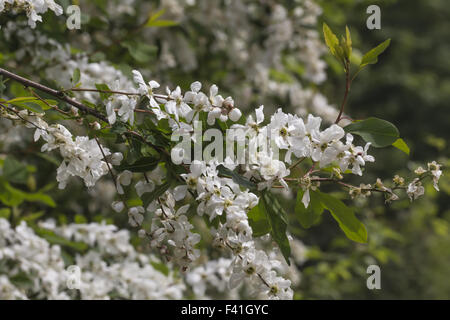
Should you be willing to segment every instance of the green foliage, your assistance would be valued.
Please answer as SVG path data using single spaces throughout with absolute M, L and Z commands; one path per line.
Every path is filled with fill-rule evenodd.
M 363 56 L 359 67 L 361 69 L 363 68 L 369 64 L 373 64 L 377 63 L 378 59 L 378 56 L 385 51 L 390 44 L 391 39 L 388 39 L 376 47 L 372 49 Z
M 321 201 L 318 191 L 311 190 L 309 191 L 310 195 L 310 203 L 306 209 L 302 201 L 302 199 L 304 194 L 304 190 L 299 190 L 297 193 L 296 203 L 295 207 L 295 211 L 296 217 L 300 223 L 304 228 L 309 228 L 319 221 L 321 215 L 325 208 Z
M 252 208 L 248 213 L 248 215 L 249 223 L 252 229 L 254 238 L 255 237 L 259 237 L 269 233 L 271 231 L 271 227 L 265 210 L 264 209 L 262 204 L 260 204 Z
M 384 147 L 388 146 L 392 144 L 399 139 L 399 132 L 397 128 L 391 123 L 385 120 L 380 119 L 372 117 L 364 120 L 358 121 L 344 127 L 344 130 L 349 133 L 360 135 L 366 142 L 371 142 L 374 147 Z
M 260 210 L 265 214 L 269 223 L 270 227 L 270 232 L 273 239 L 278 245 L 288 265 L 290 265 L 289 259 L 291 252 L 289 241 L 286 234 L 287 228 L 287 216 L 285 212 L 281 206 L 276 198 L 271 194 L 267 192 L 264 192 L 260 200 L 259 205 Z
M 365 243 L 367 242 L 367 232 L 365 227 L 355 216 L 353 210 L 346 206 L 343 202 L 336 198 L 328 194 L 321 192 L 317 192 L 318 197 L 323 206 L 331 213 L 334 219 L 338 222 L 339 226 L 348 238 L 356 242 Z
M 398 139 L 391 145 L 398 149 L 402 151 L 408 155 L 410 154 L 410 149 L 406 143 L 403 139 L 400 138 Z
M 164 14 L 165 10 L 166 9 L 162 9 L 150 16 L 148 20 L 145 25 L 147 27 L 167 27 L 176 26 L 178 23 L 174 21 L 168 20 L 163 20 L 158 18 Z
M 160 160 L 161 159 L 149 157 L 142 157 L 131 164 L 123 163 L 119 166 L 116 166 L 117 170 L 121 171 L 128 170 L 132 172 L 147 172 L 152 170 L 155 169 L 158 164 Z

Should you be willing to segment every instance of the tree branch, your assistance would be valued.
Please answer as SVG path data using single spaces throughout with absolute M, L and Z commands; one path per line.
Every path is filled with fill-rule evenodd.
M 86 106 L 79 102 L 70 98 L 63 93 L 65 92 L 58 91 L 38 83 L 22 77 L 18 75 L 8 71 L 0 67 L 0 74 L 6 77 L 16 81 L 22 84 L 27 87 L 31 87 L 46 93 L 57 98 L 58 99 L 71 105 L 75 107 L 83 112 L 90 114 L 103 121 L 108 122 L 106 117 L 103 114 L 96 110 Z

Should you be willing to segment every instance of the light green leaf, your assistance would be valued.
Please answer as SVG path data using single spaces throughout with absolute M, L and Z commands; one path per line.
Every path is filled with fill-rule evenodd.
M 385 51 L 390 44 L 391 39 L 388 39 L 382 43 L 365 54 L 362 59 L 360 64 L 360 68 L 362 68 L 369 64 L 375 64 L 378 60 L 378 56 Z
M 326 209 L 329 210 L 333 217 L 338 223 L 340 227 L 344 232 L 349 239 L 361 243 L 367 243 L 367 232 L 365 227 L 355 216 L 353 210 L 346 206 L 343 202 L 336 198 L 328 194 L 320 192 L 317 192 L 321 202 Z
M 79 68 L 75 68 L 72 75 L 71 80 L 71 82 L 75 85 L 79 83 L 81 74 L 80 75 L 80 70 Z
M 95 84 L 96 89 L 103 92 L 99 92 L 100 98 L 103 100 L 107 100 L 112 94 L 108 92 L 104 92 L 106 91 L 111 91 L 111 90 L 108 85 L 104 84 Z
M 408 155 L 410 154 L 410 149 L 406 143 L 403 139 L 400 138 L 398 139 L 391 145 L 398 149 L 402 151 Z
M 343 128 L 347 133 L 353 133 L 359 135 L 367 142 L 371 142 L 374 147 L 385 147 L 390 145 L 396 141 L 399 137 L 399 132 L 397 128 L 391 123 L 385 120 L 380 119 L 372 117 L 361 121 L 357 121 Z
M 331 53 L 335 56 L 337 56 L 335 47 L 339 45 L 339 41 L 337 37 L 329 27 L 326 23 L 323 23 L 323 32 L 325 40 L 326 43 Z
M 178 22 L 170 20 L 157 20 L 155 21 L 149 22 L 145 25 L 148 27 L 169 27 L 178 25 Z

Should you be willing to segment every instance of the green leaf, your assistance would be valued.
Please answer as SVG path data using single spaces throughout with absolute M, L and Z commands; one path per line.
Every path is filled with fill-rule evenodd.
M 71 82 L 75 85 L 79 83 L 81 74 L 80 75 L 80 70 L 79 68 L 75 68 L 72 75 L 71 80 Z
M 54 233 L 53 231 L 35 226 L 33 228 L 36 233 L 36 234 L 45 239 L 50 243 L 59 245 L 71 248 L 79 252 L 81 252 L 86 251 L 89 247 L 86 243 L 82 242 L 71 241 L 65 238 Z
M 397 128 L 391 123 L 385 120 L 380 119 L 372 117 L 361 121 L 358 121 L 344 127 L 344 130 L 349 133 L 353 133 L 359 135 L 367 142 L 371 142 L 374 147 L 385 147 L 390 145 L 396 141 L 399 137 L 399 132 Z
M 0 210 L 0 218 L 9 219 L 11 213 L 11 209 L 9 208 L 3 208 L 1 209 Z
M 326 43 L 330 51 L 333 55 L 337 57 L 336 46 L 339 46 L 339 41 L 337 37 L 329 27 L 326 23 L 323 23 L 323 32 L 325 40 Z
M 398 149 L 402 151 L 408 155 L 410 154 L 410 149 L 406 143 L 403 139 L 400 138 L 398 139 L 391 145 Z
M 178 24 L 179 23 L 174 21 L 168 20 L 158 20 L 158 18 L 164 14 L 165 10 L 166 9 L 161 9 L 150 17 L 146 23 L 145 27 L 167 27 L 174 26 Z
M 260 205 L 257 205 L 248 212 L 248 215 L 249 223 L 252 229 L 254 237 L 258 237 L 266 234 L 270 232 L 271 231 L 271 227 L 269 222 L 267 216 L 264 211 L 260 209 Z
M 149 22 L 145 25 L 148 27 L 169 27 L 178 25 L 178 22 L 170 20 L 157 20 L 155 21 Z
M 217 167 L 219 174 L 231 177 L 234 182 L 242 186 L 251 190 L 257 189 L 257 185 L 246 178 L 227 168 L 222 165 L 221 165 Z
M 115 167 L 118 169 L 117 170 L 121 171 L 128 170 L 132 172 L 145 172 L 153 170 L 158 164 L 160 160 L 155 158 L 149 157 L 143 157 L 134 162 L 135 163 L 129 164 L 123 163 L 122 165 Z
M 109 85 L 103 84 L 95 84 L 96 89 L 102 91 L 111 91 L 111 89 L 107 86 Z M 100 98 L 103 100 L 107 100 L 112 94 L 113 93 L 105 92 L 99 92 Z
M 8 206 L 16 206 L 20 205 L 23 201 L 36 202 L 40 202 L 52 207 L 56 207 L 56 204 L 51 197 L 47 195 L 40 192 L 36 193 L 27 193 L 13 187 L 2 177 L 0 177 L 0 202 L 2 202 Z
M 388 39 L 382 43 L 365 54 L 362 59 L 360 64 L 360 68 L 362 68 L 369 64 L 373 64 L 377 63 L 378 59 L 378 56 L 385 51 L 390 44 L 391 39 Z
M 302 199 L 304 194 L 304 190 L 298 190 L 297 197 L 295 209 L 296 216 L 301 225 L 305 228 L 309 228 L 316 223 L 319 219 L 324 209 L 324 207 L 317 192 L 312 190 L 309 191 L 310 195 L 310 202 L 307 209 L 303 204 Z
M 146 193 L 141 197 L 142 199 L 143 205 L 145 209 L 153 200 L 154 200 L 158 198 L 164 194 L 169 188 L 171 185 L 171 183 L 167 182 L 164 183 L 156 187 L 154 191 L 150 193 Z
M 259 207 L 267 217 L 270 225 L 272 238 L 278 245 L 288 265 L 290 265 L 289 259 L 291 252 L 289 241 L 286 234 L 287 226 L 287 222 L 286 215 L 283 209 L 276 199 L 269 193 L 265 192 L 262 196 L 259 203 Z
M 144 63 L 148 62 L 156 53 L 157 51 L 157 47 L 155 46 L 149 45 L 145 43 L 134 41 L 127 41 L 122 43 L 122 47 L 123 46 L 128 49 L 128 51 L 133 59 L 135 59 L 137 62 Z
M 9 181 L 16 183 L 26 183 L 28 178 L 28 174 L 27 167 L 25 164 L 23 164 L 12 157 L 8 156 L 4 161 L 3 168 L 3 176 Z
M 338 223 L 340 228 L 344 231 L 345 235 L 351 240 L 361 243 L 367 243 L 367 232 L 365 227 L 355 216 L 353 210 L 348 207 L 340 200 L 328 194 L 317 191 L 317 195 L 318 195 L 321 202 L 326 209 L 329 210 L 333 217 Z

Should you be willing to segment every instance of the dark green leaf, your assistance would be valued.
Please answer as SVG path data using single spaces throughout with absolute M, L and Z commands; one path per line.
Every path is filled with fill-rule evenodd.
M 160 160 L 155 158 L 148 157 L 144 157 L 139 159 L 132 164 L 128 164 L 124 163 L 122 165 L 115 167 L 118 169 L 117 170 L 121 171 L 128 170 L 132 172 L 145 172 L 153 170 L 158 164 Z
M 259 203 L 259 208 L 264 212 L 268 219 L 270 225 L 272 238 L 278 245 L 288 265 L 290 265 L 289 259 L 291 251 L 289 241 L 286 234 L 287 226 L 286 215 L 284 211 L 276 199 L 269 193 L 263 193 Z
M 5 160 L 3 166 L 3 176 L 9 181 L 16 183 L 26 183 L 28 178 L 27 166 L 25 165 L 13 158 L 8 156 Z
M 144 208 L 146 208 L 151 202 L 164 194 L 169 188 L 171 184 L 168 182 L 166 182 L 156 187 L 154 191 L 150 193 L 146 193 L 141 197 L 142 199 Z
M 385 120 L 380 119 L 372 117 L 361 121 L 358 121 L 344 127 L 344 130 L 349 133 L 353 133 L 359 135 L 367 142 L 371 142 L 374 147 L 385 147 L 390 145 L 396 141 L 399 137 L 399 132 L 397 128 L 391 123 Z
M 303 204 L 302 199 L 304 194 L 304 190 L 298 190 L 297 197 L 295 209 L 296 216 L 301 225 L 305 228 L 309 228 L 316 223 L 319 219 L 324 209 L 319 196 L 316 191 L 311 190 L 309 191 L 310 195 L 310 202 L 307 209 Z
M 233 181 L 238 184 L 242 186 L 251 190 L 253 189 L 253 190 L 257 188 L 257 185 L 246 178 L 227 168 L 222 165 L 221 165 L 217 167 L 218 170 L 220 175 L 224 175 L 232 178 Z
M 271 229 L 267 216 L 264 211 L 260 209 L 260 205 L 257 205 L 248 212 L 248 215 L 249 223 L 252 229 L 254 237 L 258 237 L 266 234 L 270 232 L 272 230 Z

